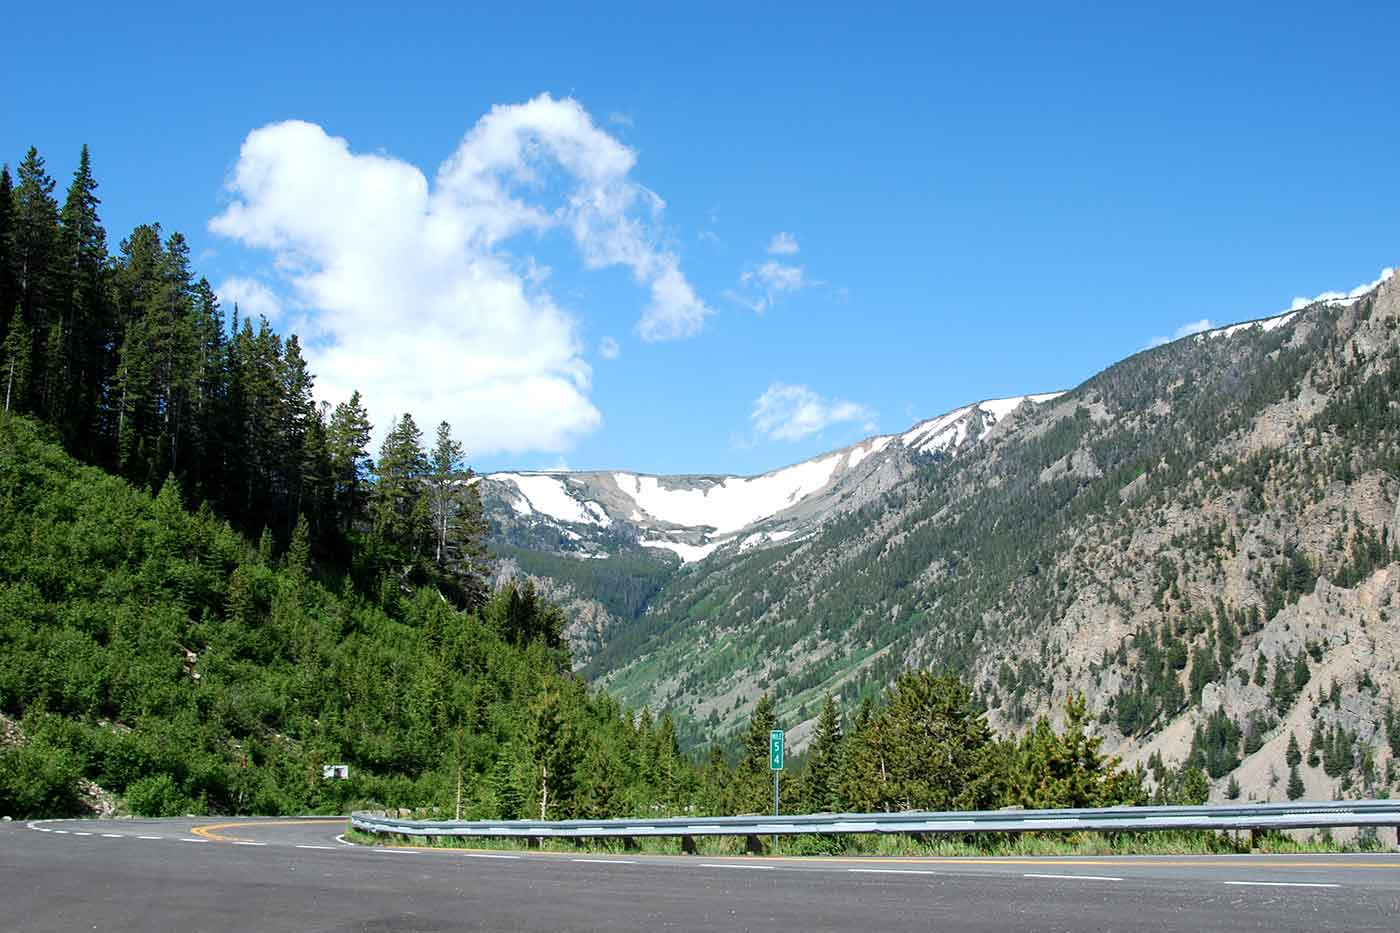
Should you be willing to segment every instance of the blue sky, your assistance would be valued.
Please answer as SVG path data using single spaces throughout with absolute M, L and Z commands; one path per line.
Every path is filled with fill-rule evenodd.
M 1293 298 L 1366 283 L 1400 258 L 1398 74 L 1386 42 L 1400 24 L 1394 5 L 1175 5 L 1160 13 L 1079 5 L 730 5 L 537 6 L 523 13 L 460 8 L 247 3 L 206 14 L 196 5 L 22 7 L 8 13 L 0 65 L 0 157 L 14 165 L 35 144 L 63 187 L 84 141 L 91 147 L 111 241 L 152 219 L 189 237 L 201 271 L 227 295 L 276 314 L 278 328 L 304 332 L 327 394 L 361 386 L 379 423 L 400 407 L 459 426 L 477 468 L 620 467 L 657 472 L 759 472 L 983 398 L 1064 388 L 1194 321 L 1225 323 L 1284 311 Z

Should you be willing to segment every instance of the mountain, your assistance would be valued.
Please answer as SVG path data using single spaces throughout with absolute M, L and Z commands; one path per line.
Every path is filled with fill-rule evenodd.
M 1213 778 L 1213 794 L 1279 798 L 1290 781 L 1290 736 L 1306 751 L 1296 768 L 1309 797 L 1393 786 L 1400 606 L 1400 487 L 1400 283 L 1388 276 L 1369 291 L 1193 336 L 1136 354 L 1065 393 L 968 406 L 896 436 L 877 438 L 762 477 L 648 477 L 631 474 L 499 474 L 483 482 L 508 571 L 532 574 L 604 613 L 574 632 L 586 673 L 626 700 L 684 716 L 696 736 L 732 733 L 767 692 L 801 743 L 824 693 L 836 693 L 848 709 L 908 666 L 954 670 L 971 682 L 995 725 L 1017 730 L 1073 693 L 1085 694 L 1108 746 L 1132 762 L 1196 762 Z M 645 561 L 651 575 L 629 603 L 587 573 L 626 560 Z M 663 563 L 655 549 L 668 546 L 684 558 Z
M 923 462 L 955 456 L 971 447 L 1021 405 L 1044 403 L 1060 393 L 981 401 L 918 424 L 903 434 L 872 437 L 848 447 L 758 476 L 710 475 L 661 476 L 628 472 L 579 471 L 503 472 L 483 476 L 479 488 L 503 539 L 521 543 L 530 542 L 585 559 L 596 559 L 630 546 L 669 551 L 688 564 L 723 550 L 741 552 L 793 539 L 812 530 L 835 513 L 864 505 L 907 478 Z
M 570 635 L 576 658 L 583 662 L 596 653 L 619 621 L 636 619 L 679 566 L 801 541 L 834 515 L 867 505 L 911 478 L 922 466 L 964 454 L 1021 406 L 1042 404 L 1058 396 L 1058 392 L 980 401 L 918 423 L 901 434 L 871 437 L 850 446 L 758 476 L 714 475 L 656 475 L 617 471 L 550 471 L 493 473 L 480 478 L 478 487 L 493 533 L 494 552 L 502 559 L 500 579 L 529 575 L 547 597 L 567 606 L 572 623 Z

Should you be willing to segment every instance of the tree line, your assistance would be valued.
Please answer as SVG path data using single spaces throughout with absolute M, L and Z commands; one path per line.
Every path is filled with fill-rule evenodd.
M 31 415 L 49 424 L 72 455 L 156 492 L 173 476 L 188 504 L 205 504 L 254 540 L 266 533 L 277 551 L 290 546 L 299 529 L 315 555 L 351 570 L 362 585 L 410 586 L 431 581 L 460 607 L 485 601 L 484 522 L 462 449 L 443 422 L 428 447 L 410 413 L 395 419 L 375 461 L 367 452 L 373 429 L 359 392 L 334 407 L 313 398 L 314 381 L 297 336 L 281 337 L 266 320 L 226 315 L 208 280 L 192 271 L 188 244 L 180 232 L 166 234 L 158 223 L 140 224 L 109 254 L 89 151 L 85 145 L 60 205 L 43 157 L 31 147 L 12 178 L 8 166 L 0 167 L 0 394 L 5 412 Z

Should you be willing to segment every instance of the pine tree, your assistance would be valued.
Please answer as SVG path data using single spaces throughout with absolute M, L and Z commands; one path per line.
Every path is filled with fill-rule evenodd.
M 1003 795 L 1003 776 L 995 766 L 991 731 L 982 715 L 975 708 L 969 691 L 957 678 L 936 676 L 926 671 L 902 673 L 890 692 L 888 704 L 874 720 L 885 748 L 898 754 L 885 754 L 884 765 L 889 775 L 879 809 L 901 810 L 918 809 L 974 809 L 992 805 Z
M 373 464 L 368 454 L 368 444 L 371 436 L 372 428 L 359 392 L 355 390 L 348 401 L 338 404 L 332 413 L 327 430 L 327 441 L 334 516 L 334 523 L 341 533 L 347 535 L 367 518 L 369 487 L 369 477 L 373 470 Z
M 1294 769 L 1301 763 L 1302 759 L 1301 750 L 1295 734 L 1290 733 L 1285 759 L 1287 764 Z
M 488 528 L 483 518 L 479 494 L 471 481 L 473 473 L 465 467 L 462 445 L 453 439 L 450 425 L 444 421 L 438 427 L 425 478 L 426 498 L 432 526 L 433 562 L 438 573 L 466 608 L 476 608 L 485 603 L 487 585 L 485 536 Z
M 1287 795 L 1289 800 L 1298 800 L 1305 794 L 1305 786 L 1298 769 L 1297 762 L 1290 764 L 1290 770 L 1289 779 L 1287 787 Z
M 13 209 L 13 182 L 7 165 L 0 165 L 0 342 L 9 334 L 12 316 L 17 313 L 19 299 L 14 278 L 14 237 L 12 213 Z M 4 349 L 0 346 L 0 368 L 4 367 L 7 358 Z
M 769 768 L 770 734 L 778 726 L 773 698 L 765 693 L 757 702 L 741 741 L 741 756 L 735 771 L 729 806 L 732 812 L 743 814 L 767 813 L 771 811 L 772 787 L 772 776 Z
M 97 183 L 92 174 L 88 147 L 84 145 L 60 215 L 61 225 L 57 244 L 56 303 L 60 313 L 56 354 L 48 360 L 51 377 L 58 387 L 50 403 L 49 418 L 59 426 L 67 446 L 91 458 L 97 452 L 96 429 L 106 364 L 107 333 L 106 286 L 108 256 L 106 236 L 96 210 L 101 201 L 95 194 Z
M 838 785 L 841 765 L 842 731 L 840 716 L 832 695 L 826 694 L 807 759 L 807 768 L 802 780 L 801 797 L 803 808 L 809 812 L 833 812 L 839 809 Z
M 400 579 L 408 579 L 416 570 L 428 546 L 430 527 L 426 497 L 423 492 L 423 479 L 429 466 L 421 445 L 421 434 L 411 415 L 407 413 L 393 424 L 381 447 L 377 465 L 377 475 L 370 502 L 374 536 L 386 550 L 385 557 L 393 564 Z
M 12 258 L 19 309 L 30 335 L 29 362 L 29 385 L 24 386 L 24 396 L 33 400 L 34 407 L 42 412 L 47 408 L 43 385 L 41 378 L 47 371 L 45 359 L 50 327 L 55 316 L 53 307 L 54 275 L 57 260 L 56 245 L 59 229 L 57 204 L 53 197 L 55 183 L 47 172 L 44 160 L 32 146 L 17 170 L 17 184 L 13 191 L 11 216 L 13 253 Z

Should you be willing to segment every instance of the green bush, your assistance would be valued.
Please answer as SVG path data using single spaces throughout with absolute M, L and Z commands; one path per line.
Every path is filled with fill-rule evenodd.
M 179 816 L 192 810 L 189 799 L 182 794 L 173 778 L 168 774 L 158 774 L 139 779 L 128 788 L 126 797 L 129 808 L 137 815 L 152 817 L 166 817 Z

